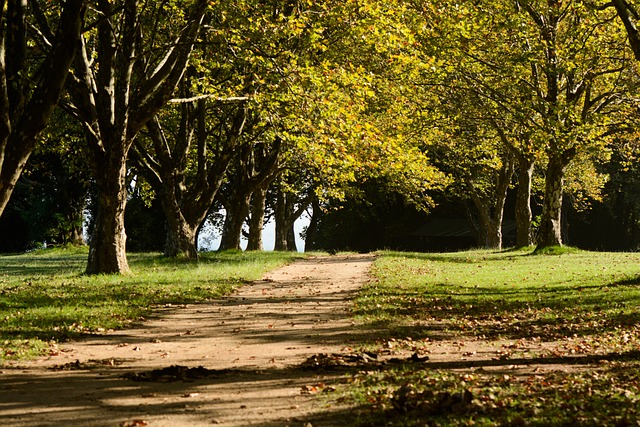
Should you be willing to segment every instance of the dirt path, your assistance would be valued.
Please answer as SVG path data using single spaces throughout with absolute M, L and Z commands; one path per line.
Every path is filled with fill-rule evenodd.
M 36 362 L 2 368 L 0 375 L 0 426 L 72 426 L 200 426 L 216 424 L 231 426 L 335 425 L 330 418 L 346 408 L 324 408 L 313 394 L 335 379 L 299 369 L 298 365 L 313 354 L 343 351 L 358 339 L 348 312 L 351 297 L 366 280 L 372 256 L 355 255 L 312 258 L 297 262 L 272 273 L 263 280 L 243 287 L 230 296 L 212 303 L 166 308 L 139 327 L 95 337 L 90 340 L 62 345 L 56 354 Z M 135 375 L 136 382 L 123 376 Z M 138 381 L 148 377 L 154 381 Z

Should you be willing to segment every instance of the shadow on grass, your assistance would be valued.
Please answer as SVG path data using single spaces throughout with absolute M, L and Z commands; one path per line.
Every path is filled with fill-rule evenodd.
M 476 425 L 497 426 L 554 426 L 558 425 L 621 426 L 635 426 L 640 416 L 640 408 L 637 403 L 640 355 L 637 350 L 628 353 L 578 357 L 543 358 L 503 361 L 499 360 L 443 363 L 427 363 L 422 367 L 393 367 L 383 372 L 373 373 L 366 377 L 359 373 L 350 382 L 360 383 L 363 390 L 372 390 L 367 395 L 369 416 L 357 425 L 366 426 L 400 425 L 405 426 L 437 425 L 458 426 Z M 548 370 L 546 374 L 519 374 L 506 364 L 554 365 L 555 369 Z M 573 371 L 565 372 L 568 366 L 574 366 Z
M 86 334 L 92 330 L 117 329 L 131 325 L 132 321 L 140 320 L 142 316 L 149 316 L 158 307 L 167 303 L 182 304 L 198 302 L 216 298 L 245 282 L 239 279 L 223 282 L 213 282 L 195 279 L 190 281 L 188 290 L 173 285 L 130 283 L 126 285 L 76 286 L 73 290 L 65 289 L 65 285 L 56 288 L 36 287 L 18 290 L 6 289 L 0 294 L 0 311 L 4 316 L 4 321 L 0 323 L 0 340 L 9 339 L 34 339 L 63 341 L 91 336 Z
M 228 293 L 236 287 L 250 282 L 249 274 L 258 274 L 268 265 L 276 266 L 304 255 L 298 254 L 269 252 L 233 253 L 203 253 L 198 262 L 180 259 L 168 258 L 156 253 L 130 253 L 128 257 L 134 273 L 130 276 L 83 276 L 87 253 L 86 248 L 74 248 L 69 250 L 53 249 L 18 255 L 0 256 L 0 340 L 21 338 L 26 339 L 62 340 L 78 337 L 88 330 L 118 328 L 142 315 L 146 315 L 156 306 L 168 303 L 181 304 L 208 300 Z M 198 274 L 190 274 L 190 270 L 197 270 Z
M 81 274 L 86 263 L 86 257 L 75 256 L 53 257 L 32 257 L 24 256 L 12 258 L 4 257 L 0 257 L 0 276 L 5 276 L 24 277 L 28 279 L 35 276 L 61 276 L 75 274 Z
M 544 340 L 553 340 L 567 336 L 597 334 L 613 331 L 623 326 L 640 325 L 640 312 L 634 308 L 640 306 L 640 277 L 614 281 L 600 285 L 532 287 L 527 288 L 507 287 L 503 290 L 494 288 L 473 290 L 469 288 L 446 284 L 434 285 L 422 292 L 384 288 L 377 289 L 365 296 L 375 302 L 358 304 L 356 314 L 366 319 L 381 319 L 386 326 L 395 328 L 394 323 L 395 319 L 409 319 L 413 323 L 424 326 L 403 326 L 403 333 L 414 338 L 426 337 L 433 338 L 430 329 L 445 323 L 456 334 L 473 332 L 474 335 L 489 338 L 499 337 L 513 339 L 538 337 Z M 435 335 L 442 335 L 439 329 Z

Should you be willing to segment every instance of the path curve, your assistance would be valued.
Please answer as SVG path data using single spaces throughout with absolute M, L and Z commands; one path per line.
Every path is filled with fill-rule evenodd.
M 351 299 L 366 280 L 373 258 L 369 255 L 341 255 L 326 257 L 313 257 L 298 261 L 266 275 L 264 279 L 241 287 L 229 296 L 210 303 L 165 308 L 139 327 L 93 337 L 85 341 L 65 344 L 56 355 L 26 364 L 1 368 L 0 375 L 0 425 L 7 426 L 152 426 L 194 426 L 218 424 L 225 426 L 259 426 L 305 425 L 310 418 L 322 422 L 316 415 L 329 409 L 317 407 L 319 401 L 310 395 L 331 379 L 302 371 L 296 367 L 311 355 L 343 351 L 359 339 L 349 312 Z M 123 378 L 123 374 L 147 372 L 172 366 L 201 367 L 211 370 L 226 370 L 219 375 L 190 381 L 142 382 Z M 56 371 L 51 367 L 66 367 Z

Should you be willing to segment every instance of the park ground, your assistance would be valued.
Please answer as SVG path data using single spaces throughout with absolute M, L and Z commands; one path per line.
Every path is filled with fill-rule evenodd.
M 232 426 L 457 425 L 638 425 L 640 400 L 640 330 L 638 321 L 640 254 L 595 254 L 575 250 L 537 257 L 526 251 L 500 252 L 474 251 L 455 254 L 400 254 L 316 256 L 298 260 L 236 288 L 232 293 L 207 302 L 161 305 L 151 315 L 127 328 L 99 333 L 51 345 L 43 357 L 5 361 L 0 374 L 0 421 L 3 425 L 154 426 L 218 425 Z

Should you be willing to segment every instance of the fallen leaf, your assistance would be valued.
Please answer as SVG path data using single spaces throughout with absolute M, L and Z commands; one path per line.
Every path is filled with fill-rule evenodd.
M 301 387 L 301 394 L 313 394 L 318 392 L 319 391 L 317 387 L 312 385 L 306 385 Z
M 196 392 L 191 392 L 183 395 L 182 397 L 187 398 L 192 398 L 200 396 L 200 393 Z
M 145 420 L 139 419 L 136 420 L 121 422 L 120 426 L 123 427 L 130 427 L 147 426 L 148 424 Z

